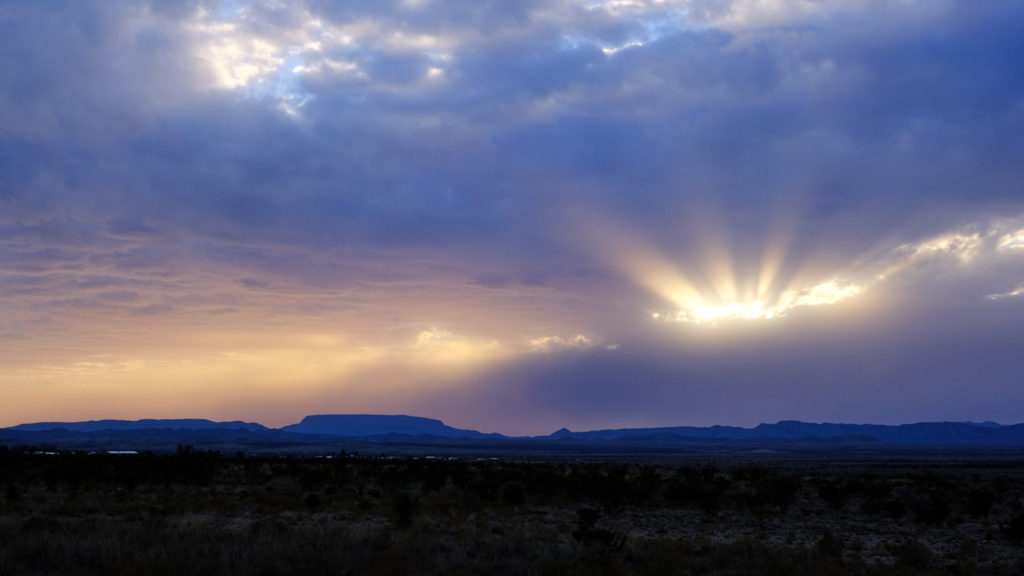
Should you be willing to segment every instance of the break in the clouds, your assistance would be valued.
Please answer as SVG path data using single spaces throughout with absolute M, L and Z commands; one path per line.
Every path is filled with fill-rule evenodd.
M 35 420 L 193 416 L 289 423 L 310 412 L 414 412 L 488 430 L 539 433 L 560 426 L 738 423 L 791 418 L 892 422 L 931 419 L 1020 419 L 1009 407 L 1024 405 L 1019 329 L 1024 317 L 1024 73 L 1024 6 L 1014 2 L 733 0 L 256 2 L 238 1 L 0 2 L 0 388 L 0 425 Z

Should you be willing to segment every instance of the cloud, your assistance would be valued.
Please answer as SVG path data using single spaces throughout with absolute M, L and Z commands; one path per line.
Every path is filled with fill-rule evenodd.
M 1019 296 L 1024 295 L 1024 282 L 1013 289 L 1007 292 L 1003 293 L 991 294 L 987 296 L 988 299 L 995 300 L 999 300 L 1005 298 L 1010 298 Z
M 1012 231 L 1002 236 L 999 241 L 998 249 L 1004 251 L 1016 251 L 1024 248 L 1024 228 L 1023 230 Z
M 239 349 L 254 356 L 272 340 L 334 333 L 346 358 L 407 357 L 406 368 L 432 356 L 495 371 L 497 397 L 512 398 L 515 382 L 532 379 L 565 394 L 548 396 L 524 383 L 523 397 L 550 402 L 551 417 L 569 408 L 584 384 L 556 384 L 556 376 L 597 382 L 603 391 L 583 402 L 610 419 L 616 394 L 629 394 L 621 420 L 663 419 L 686 396 L 668 384 L 680 373 L 706 415 L 731 402 L 710 399 L 752 391 L 755 371 L 676 349 L 705 339 L 779 337 L 724 319 L 713 332 L 651 321 L 651 315 L 774 316 L 783 331 L 835 318 L 839 332 L 854 312 L 894 305 L 912 325 L 893 346 L 917 350 L 919 374 L 938 382 L 930 390 L 953 406 L 968 366 L 999 383 L 1020 367 L 1010 356 L 968 346 L 968 332 L 981 342 L 1008 342 L 1002 324 L 968 320 L 996 313 L 1017 318 L 1024 206 L 1019 159 L 1024 155 L 1024 83 L 1015 54 L 1024 51 L 1024 8 L 1013 3 L 747 1 L 743 0 L 563 2 L 517 1 L 197 2 L 18 3 L 0 9 L 0 59 L 0 299 L 4 303 L 0 371 L 5 381 L 33 385 L 17 371 L 33 363 L 73 366 L 107 353 L 109 365 L 171 354 L 177 361 L 209 353 L 226 363 Z M 912 379 L 914 366 L 860 337 L 827 349 L 808 341 L 807 347 L 873 384 L 859 393 L 853 377 L 837 377 L 817 361 L 803 375 L 801 346 L 778 351 L 792 366 L 749 351 L 739 355 L 787 397 L 833 379 L 853 405 L 879 391 L 889 365 L 894 381 Z M 347 364 L 337 369 L 339 390 L 364 389 Z M 859 351 L 886 361 L 870 374 L 851 359 Z M 325 351 L 315 346 L 282 356 L 306 360 Z M 132 370 L 176 370 L 182 365 L 142 363 Z M 923 360 L 930 349 L 949 377 Z M 309 376 L 329 388 L 331 369 Z
M 541 353 L 549 353 L 554 351 L 571 350 L 585 350 L 598 345 L 592 338 L 582 334 L 577 334 L 570 337 L 565 338 L 558 336 L 546 336 L 531 338 L 527 343 L 527 349 L 532 352 Z
M 1016 192 L 1005 175 L 1012 156 L 977 155 L 1020 145 L 1013 94 L 1020 93 L 1002 59 L 985 59 L 996 41 L 977 38 L 1014 38 L 1013 18 L 994 18 L 984 12 L 948 8 L 919 23 L 919 11 L 905 7 L 897 24 L 878 26 L 871 5 L 841 10 L 837 5 L 777 4 L 770 12 L 786 16 L 768 28 L 799 21 L 806 30 L 743 42 L 755 31 L 721 26 L 713 17 L 691 26 L 682 14 L 751 14 L 753 4 L 692 6 L 686 10 L 669 2 L 581 7 L 514 2 L 467 11 L 443 3 L 339 9 L 316 3 L 275 7 L 254 4 L 235 11 L 188 5 L 175 11 L 140 10 L 128 16 L 114 8 L 92 16 L 124 41 L 74 52 L 82 68 L 100 72 L 51 87 L 8 108 L 19 122 L 38 126 L 20 131 L 43 133 L 44 122 L 28 108 L 68 115 L 75 111 L 57 104 L 90 81 L 96 88 L 128 83 L 113 75 L 122 69 L 102 54 L 133 55 L 134 85 L 175 81 L 181 88 L 97 99 L 105 114 L 136 114 L 134 128 L 94 140 L 100 132 L 84 125 L 79 134 L 92 145 L 79 152 L 84 166 L 103 158 L 118 160 L 106 169 L 88 168 L 70 188 L 108 197 L 102 205 L 124 221 L 173 218 L 173 225 L 205 234 L 270 236 L 299 242 L 433 244 L 462 243 L 470 239 L 515 245 L 544 242 L 546 195 L 536 191 L 536 182 L 578 181 L 558 196 L 594 200 L 582 191 L 604 180 L 599 199 L 634 221 L 685 210 L 688 197 L 716 197 L 755 211 L 791 194 L 794 173 L 813 197 L 811 208 L 849 234 L 867 220 L 884 229 L 916 214 L 916 193 L 898 191 L 928 187 L 932 202 L 945 212 L 968 200 L 1012 199 Z M 881 87 L 942 65 L 943 74 L 918 78 L 927 88 L 896 90 Z M 55 14 L 27 9 L 15 13 L 31 24 L 58 26 Z M 936 22 L 952 55 L 924 50 Z M 41 172 L 59 153 L 48 145 L 27 163 Z M 140 50 L 139 29 L 160 35 L 160 47 Z M 953 173 L 971 173 L 987 180 L 972 185 L 968 194 Z M 155 62 L 164 52 L 188 55 L 184 63 Z M 78 26 L 87 7 L 76 7 L 63 26 Z M 601 47 L 642 43 L 609 57 Z M 871 21 L 877 35 L 869 44 L 859 27 Z M 428 89 L 429 70 L 444 73 L 440 84 Z M 21 97 L 29 91 L 13 84 L 8 95 Z M 13 76 L 40 68 L 27 62 Z M 129 128 L 124 122 L 110 123 L 104 130 Z M 836 10 L 835 21 L 816 17 Z

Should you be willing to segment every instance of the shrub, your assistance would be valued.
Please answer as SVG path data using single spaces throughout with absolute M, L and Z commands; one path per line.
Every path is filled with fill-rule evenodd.
M 969 493 L 966 504 L 966 510 L 969 515 L 974 518 L 979 518 L 987 516 L 995 502 L 996 498 L 995 492 L 990 488 L 976 488 Z
M 395 525 L 400 528 L 405 528 L 411 525 L 413 518 L 419 507 L 419 498 L 413 493 L 406 491 L 399 491 L 392 498 L 392 510 Z
M 1018 513 L 1006 524 L 1000 527 L 1003 536 L 1009 541 L 1015 544 L 1021 544 L 1024 540 L 1024 513 Z
M 583 508 L 577 511 L 576 527 L 572 534 L 578 542 L 598 544 L 602 549 L 610 551 L 622 549 L 625 543 L 624 537 L 609 530 L 596 527 L 596 523 L 601 516 L 601 512 L 594 508 Z
M 519 505 L 525 503 L 526 497 L 526 486 L 523 482 L 512 480 L 504 483 L 500 488 L 500 498 L 503 503 L 509 505 Z
M 910 499 L 909 505 L 914 514 L 917 521 L 924 524 L 934 526 L 942 524 L 949 517 L 951 510 L 949 495 L 942 492 L 933 491 L 923 496 L 920 496 Z
M 933 554 L 929 547 L 917 540 L 906 540 L 897 548 L 895 557 L 897 565 L 909 568 L 921 570 L 927 569 L 931 564 L 933 560 Z
M 826 531 L 818 541 L 815 546 L 815 550 L 820 556 L 830 558 L 839 559 L 841 558 L 845 547 L 844 542 L 831 531 Z
M 840 510 L 844 507 L 851 497 L 853 492 L 851 483 L 844 481 L 828 479 L 830 480 L 823 480 L 817 484 L 817 493 L 828 506 L 834 510 Z
M 13 504 L 20 503 L 23 497 L 23 493 L 20 487 L 13 483 L 8 483 L 5 492 L 5 496 L 8 503 Z
M 740 500 L 744 502 L 751 511 L 758 514 L 762 514 L 772 509 L 785 509 L 792 503 L 800 487 L 799 480 L 792 476 L 782 474 L 766 468 L 755 466 L 738 467 L 735 474 L 738 480 L 746 480 L 751 490 L 740 496 Z
M 303 502 L 306 508 L 312 511 L 318 509 L 321 505 L 321 499 L 317 493 L 310 493 L 305 496 Z
M 687 466 L 683 466 L 678 472 L 678 478 L 672 481 L 665 490 L 665 496 L 668 500 L 683 503 L 696 504 L 706 516 L 713 516 L 721 509 L 723 497 L 731 485 L 731 480 L 712 466 L 707 466 L 699 469 Z

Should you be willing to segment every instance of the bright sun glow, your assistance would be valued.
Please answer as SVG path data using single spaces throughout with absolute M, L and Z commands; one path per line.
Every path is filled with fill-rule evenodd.
M 860 286 L 851 283 L 843 284 L 836 280 L 831 280 L 800 291 L 787 290 L 768 303 L 762 300 L 757 300 L 750 302 L 723 302 L 719 303 L 696 300 L 673 313 L 653 313 L 652 317 L 656 320 L 683 322 L 698 324 L 712 324 L 726 320 L 768 320 L 784 316 L 793 309 L 802 307 L 830 305 L 859 294 L 863 291 Z
M 651 313 L 654 320 L 709 325 L 729 320 L 753 321 L 780 318 L 797 308 L 827 306 L 862 295 L 873 285 L 901 272 L 912 270 L 930 262 L 947 261 L 961 267 L 987 256 L 1002 254 L 1004 258 L 1016 258 L 1024 244 L 1024 232 L 1018 218 L 982 226 L 975 225 L 900 246 L 840 268 L 844 273 L 829 280 L 815 283 L 809 277 L 783 276 L 780 263 L 786 259 L 785 244 L 768 242 L 759 262 L 747 266 L 758 271 L 737 269 L 734 256 L 725 248 L 728 244 L 717 239 L 704 249 L 704 258 L 685 273 L 666 258 L 659 257 L 651 248 L 634 241 L 617 243 L 626 248 L 616 255 L 625 271 L 639 284 L 662 296 L 674 305 L 675 311 Z M 986 295 L 987 300 L 997 300 L 1024 296 L 1024 282 L 1009 291 Z
M 725 321 L 767 321 L 785 316 L 794 309 L 832 305 L 860 295 L 867 290 L 867 286 L 853 280 L 846 273 L 823 279 L 807 265 L 784 265 L 788 258 L 789 235 L 785 229 L 766 238 L 756 258 L 738 256 L 728 238 L 722 236 L 718 227 L 711 225 L 701 231 L 702 239 L 696 242 L 697 247 L 685 257 L 686 265 L 676 261 L 658 248 L 643 241 L 643 234 L 597 214 L 581 216 L 575 232 L 587 239 L 589 247 L 616 266 L 632 281 L 662 298 L 672 306 L 672 310 L 651 312 L 651 317 L 657 321 L 712 325 Z

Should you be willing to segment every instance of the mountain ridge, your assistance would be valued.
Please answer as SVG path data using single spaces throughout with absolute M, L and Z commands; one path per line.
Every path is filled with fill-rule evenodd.
M 62 429 L 79 432 L 94 432 L 108 430 L 170 429 L 200 430 L 205 429 L 228 429 L 269 430 L 266 426 L 258 423 L 239 421 L 226 421 L 220 422 L 203 419 L 190 418 L 186 419 L 149 419 L 131 420 L 111 419 L 93 420 L 73 422 L 41 422 L 21 424 L 7 428 L 5 430 L 42 431 Z
M 810 423 L 793 420 L 782 420 L 773 424 L 763 423 L 751 428 L 725 426 L 695 427 L 691 426 L 615 429 L 575 432 L 562 429 L 552 434 L 549 438 L 581 440 L 616 440 L 629 437 L 634 439 L 650 436 L 674 436 L 680 438 L 712 440 L 746 441 L 759 439 L 783 441 L 815 438 L 868 437 L 886 444 L 937 446 L 991 445 L 996 446 L 1024 446 L 1024 424 L 1002 425 L 990 422 L 981 423 L 965 422 L 923 422 L 895 425 L 823 423 Z
M 734 426 L 687 426 L 609 429 L 574 432 L 564 427 L 547 436 L 508 436 L 452 427 L 437 419 L 404 415 L 349 414 L 319 414 L 304 417 L 300 422 L 276 428 L 243 421 L 218 422 L 204 419 L 93 420 L 81 422 L 36 422 L 0 429 L 0 444 L 48 444 L 79 448 L 102 446 L 131 447 L 173 447 L 174 443 L 195 443 L 213 446 L 267 446 L 283 450 L 293 447 L 313 448 L 341 443 L 382 446 L 406 445 L 493 448 L 508 450 L 541 448 L 545 449 L 670 450 L 704 449 L 715 446 L 733 450 L 753 446 L 783 449 L 790 447 L 813 447 L 818 450 L 860 447 L 867 449 L 902 447 L 943 448 L 1024 448 L 1024 424 L 1003 425 L 992 422 L 923 422 L 895 425 L 832 423 L 810 423 L 794 420 L 783 420 L 747 428 Z

